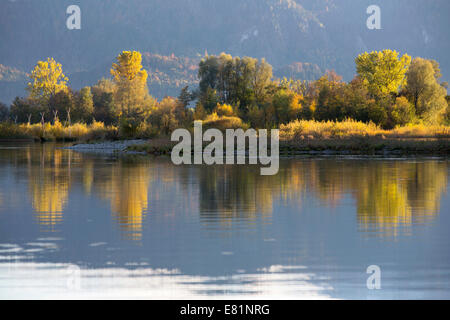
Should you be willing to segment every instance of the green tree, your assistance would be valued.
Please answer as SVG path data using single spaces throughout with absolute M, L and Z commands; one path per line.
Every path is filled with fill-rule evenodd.
M 189 92 L 189 88 L 190 87 L 186 86 L 184 87 L 183 87 L 178 98 L 179 102 L 186 108 L 193 99 L 193 96 L 191 92 Z
M 413 106 L 406 97 L 397 97 L 395 104 L 391 108 L 389 114 L 390 122 L 390 126 L 393 127 L 399 125 L 403 126 L 413 121 L 415 115 L 415 111 Z
M 429 60 L 421 58 L 415 58 L 412 62 L 407 74 L 407 78 L 405 90 L 407 95 L 414 106 L 417 116 L 429 122 L 435 123 L 440 121 L 446 111 L 448 105 L 446 101 L 446 90 L 439 82 L 440 75 L 439 66 L 436 61 Z
M 4 104 L 0 102 L 0 122 L 4 122 L 9 120 L 9 108 Z
M 73 113 L 72 111 L 73 116 L 72 120 L 76 122 L 91 122 L 94 113 L 94 109 L 93 96 L 91 90 L 92 89 L 88 86 L 81 89 L 76 95 L 76 102 L 74 106 Z
M 10 110 L 10 115 L 13 121 L 19 123 L 31 123 L 39 121 L 41 119 L 40 114 L 42 111 L 35 103 L 33 100 L 25 98 L 16 97 L 11 105 Z
M 116 89 L 114 82 L 109 79 L 102 78 L 104 79 L 99 80 L 96 85 L 92 86 L 91 90 L 93 95 L 94 111 L 93 115 L 96 120 L 103 122 L 108 125 L 114 124 L 118 124 L 117 119 L 118 121 L 118 113 L 115 106 L 114 101 L 114 93 Z
M 199 104 L 201 104 L 203 108 L 209 112 L 210 112 L 216 107 L 220 100 L 217 94 L 216 90 L 209 87 L 207 87 L 206 91 L 202 94 L 201 95 L 199 99 Z
M 49 99 L 49 111 L 47 115 L 46 119 L 49 120 L 57 118 L 62 121 L 70 122 L 71 118 L 71 114 L 73 113 L 74 109 L 74 97 L 72 92 L 70 89 L 68 90 L 61 91 L 54 95 Z
M 359 77 L 368 84 L 369 92 L 375 97 L 386 95 L 392 93 L 397 93 L 399 89 L 405 82 L 405 75 L 411 62 L 411 57 L 406 54 L 399 58 L 399 54 L 397 51 L 387 50 L 381 51 L 374 51 L 370 53 L 364 52 L 366 53 L 361 54 L 355 59 L 357 72 Z
M 312 84 L 312 90 L 317 97 L 317 106 L 314 115 L 315 119 L 320 121 L 329 120 L 342 120 L 344 117 L 344 89 L 345 84 L 342 81 L 342 77 L 338 76 L 334 71 L 330 71 Z
M 217 102 L 231 104 L 239 107 L 244 116 L 249 106 L 256 102 L 260 104 L 264 102 L 268 96 L 268 86 L 270 85 L 272 76 L 272 67 L 263 59 L 259 60 L 254 58 L 246 57 L 242 58 L 223 53 L 219 56 L 207 56 L 200 62 L 198 75 L 200 80 L 199 87 L 200 101 L 207 110 L 214 108 Z M 213 92 L 215 96 L 213 100 Z

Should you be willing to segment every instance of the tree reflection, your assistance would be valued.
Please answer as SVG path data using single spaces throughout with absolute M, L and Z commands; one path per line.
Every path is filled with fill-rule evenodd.
M 139 240 L 142 236 L 142 226 L 145 215 L 148 208 L 148 191 L 150 183 L 150 174 L 148 162 L 137 162 L 122 160 L 115 162 L 111 167 L 109 175 L 102 175 L 105 179 L 96 185 L 102 196 L 110 200 L 113 216 L 125 232 L 127 237 L 134 240 Z
M 26 166 L 29 196 L 38 223 L 52 228 L 62 221 L 71 188 L 78 185 L 89 195 L 96 195 L 109 201 L 113 218 L 130 239 L 142 239 L 143 225 L 151 201 L 158 202 L 158 208 L 154 208 L 155 218 L 174 219 L 182 212 L 186 214 L 199 214 L 202 221 L 208 225 L 218 224 L 224 228 L 236 222 L 252 223 L 258 219 L 270 221 L 277 209 L 285 205 L 300 213 L 314 201 L 332 207 L 341 206 L 343 199 L 351 199 L 355 202 L 354 209 L 361 231 L 374 231 L 387 236 L 395 236 L 401 226 L 408 227 L 417 223 L 426 223 L 438 213 L 442 195 L 447 190 L 448 162 L 435 160 L 419 161 L 400 161 L 351 159 L 293 159 L 281 161 L 280 172 L 274 176 L 261 176 L 258 166 L 173 166 L 168 159 L 152 160 L 141 158 L 102 159 L 69 151 L 46 146 L 22 150 L 20 156 L 11 157 L 9 161 L 15 166 L 22 164 Z
M 384 161 L 362 160 L 330 160 L 296 160 L 284 161 L 277 176 L 260 176 L 258 170 L 247 166 L 214 166 L 199 170 L 200 188 L 200 206 L 201 216 L 208 222 L 219 221 L 223 225 L 229 224 L 235 218 L 253 220 L 258 217 L 268 217 L 273 213 L 274 203 L 278 201 L 280 205 L 287 201 L 301 210 L 302 202 L 313 197 L 322 203 L 332 207 L 336 207 L 345 196 L 351 196 L 356 202 L 357 219 L 363 231 L 375 229 L 385 235 L 395 235 L 399 226 L 405 226 L 426 221 L 433 218 L 439 210 L 441 196 L 447 189 L 447 161 Z
M 64 209 L 67 203 L 71 178 L 71 153 L 63 152 L 63 150 L 43 147 L 38 149 L 31 148 L 26 151 L 26 156 L 29 186 L 28 187 L 32 204 L 37 220 L 40 225 L 47 226 L 53 231 L 54 226 L 62 221 L 63 217 Z

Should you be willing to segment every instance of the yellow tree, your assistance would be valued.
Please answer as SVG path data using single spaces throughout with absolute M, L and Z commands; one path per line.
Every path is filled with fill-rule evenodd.
M 31 98 L 39 100 L 43 104 L 47 104 L 50 98 L 58 93 L 58 92 L 67 90 L 67 83 L 68 79 L 63 73 L 61 64 L 56 62 L 53 58 L 48 58 L 47 61 L 39 61 L 32 71 L 29 77 L 31 81 L 28 84 L 28 89 Z
M 147 71 L 143 69 L 141 53 L 136 51 L 123 51 L 117 58 L 117 63 L 113 63 L 111 71 L 111 74 L 114 78 L 114 83 L 116 84 L 115 99 L 116 106 L 118 109 L 119 116 L 124 116 L 128 117 L 131 113 L 141 113 L 145 110 L 149 100 L 151 100 L 148 92 L 147 81 L 148 76 Z
M 411 62 L 411 57 L 406 54 L 399 58 L 399 54 L 397 51 L 387 50 L 381 51 L 374 51 L 370 53 L 365 52 L 357 57 L 355 61 L 358 75 L 368 86 L 369 89 L 372 94 L 377 97 L 391 93 L 396 93 L 400 87 L 405 84 L 405 75 Z

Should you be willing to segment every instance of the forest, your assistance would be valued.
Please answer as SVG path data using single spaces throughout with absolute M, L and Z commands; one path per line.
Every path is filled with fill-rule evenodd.
M 202 120 L 204 126 L 223 130 L 229 128 L 280 128 L 280 137 L 285 139 L 322 138 L 341 136 L 381 134 L 385 135 L 436 136 L 449 136 L 450 110 L 447 83 L 441 81 L 441 73 L 438 61 L 418 57 L 414 58 L 391 50 L 364 52 L 355 58 L 356 76 L 349 82 L 343 81 L 341 76 L 330 70 L 316 81 L 308 81 L 274 77 L 271 65 L 264 59 L 232 56 L 225 53 L 218 55 L 205 55 L 199 64 L 198 72 L 199 86 L 195 88 L 184 87 L 177 97 L 166 97 L 159 101 L 152 96 L 147 84 L 148 74 L 143 67 L 141 53 L 136 51 L 122 51 L 117 57 L 110 70 L 111 78 L 101 78 L 95 85 L 76 90 L 72 89 L 60 63 L 51 58 L 38 62 L 28 75 L 27 97 L 16 97 L 10 107 L 0 103 L 0 139 L 27 138 L 43 140 L 90 140 L 167 137 L 178 127 L 192 129 L 194 120 Z

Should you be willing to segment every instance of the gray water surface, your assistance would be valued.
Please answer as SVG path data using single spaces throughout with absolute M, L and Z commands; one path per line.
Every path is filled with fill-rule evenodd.
M 0 144 L 0 298 L 146 298 L 150 299 L 195 298 L 259 298 L 282 299 L 333 298 L 343 299 L 450 298 L 450 198 L 448 194 L 449 161 L 445 159 L 315 158 L 282 159 L 277 176 L 261 176 L 258 166 L 176 166 L 166 157 L 95 155 L 60 149 L 51 144 Z M 381 289 L 368 290 L 366 269 L 371 265 L 378 265 L 381 271 Z

